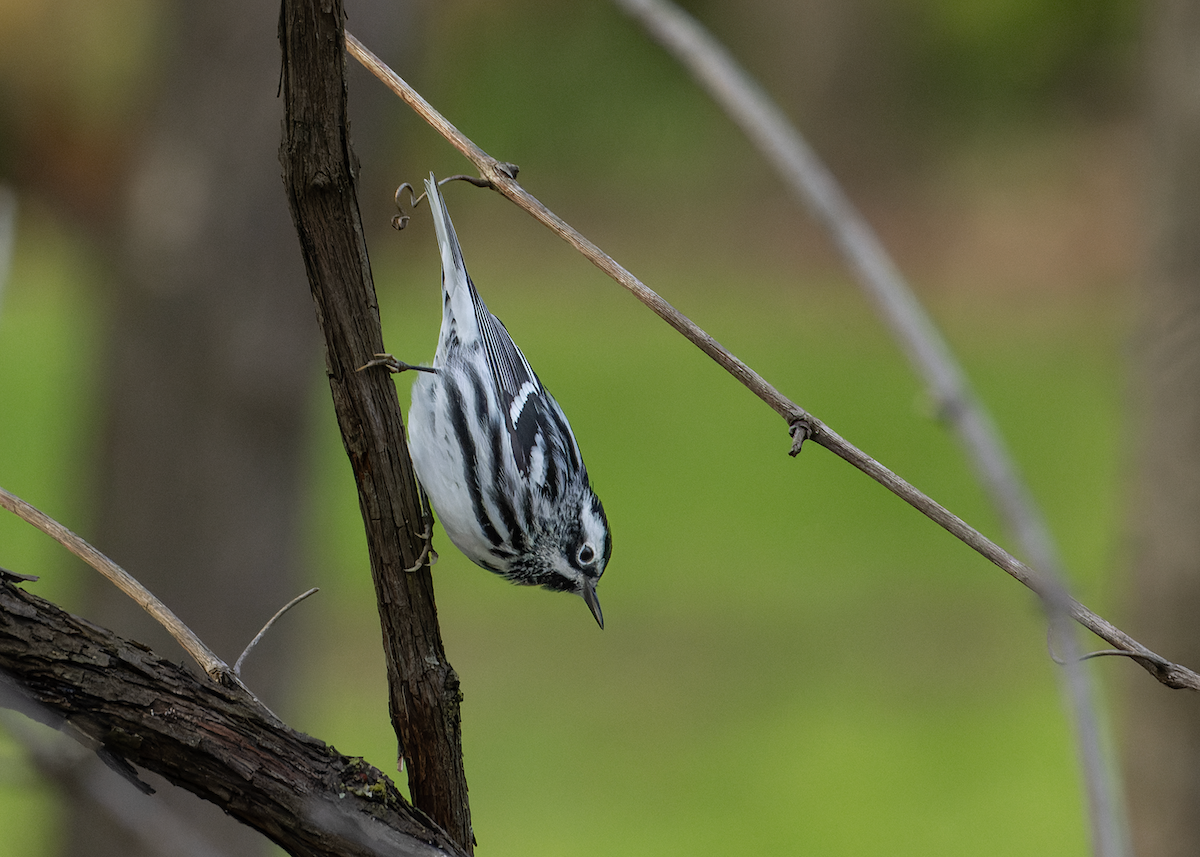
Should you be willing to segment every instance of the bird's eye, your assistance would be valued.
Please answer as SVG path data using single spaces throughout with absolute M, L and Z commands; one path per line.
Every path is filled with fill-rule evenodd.
M 581 565 L 586 565 L 591 563 L 595 557 L 595 552 L 591 545 L 585 544 L 579 549 L 578 556 L 578 560 Z

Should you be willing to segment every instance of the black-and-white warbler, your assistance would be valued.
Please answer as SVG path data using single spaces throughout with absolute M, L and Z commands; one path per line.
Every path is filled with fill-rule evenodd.
M 473 562 L 516 583 L 579 594 L 603 629 L 603 618 L 595 589 L 611 555 L 612 541 L 603 507 L 591 487 L 576 439 L 559 404 L 544 387 L 500 321 L 486 308 L 466 270 L 458 239 L 432 172 L 425 182 L 441 256 L 443 315 L 432 372 L 423 373 L 414 384 L 409 419 L 409 445 L 417 476 L 451 541 Z M 397 372 L 411 367 L 387 356 L 368 365 L 382 364 Z

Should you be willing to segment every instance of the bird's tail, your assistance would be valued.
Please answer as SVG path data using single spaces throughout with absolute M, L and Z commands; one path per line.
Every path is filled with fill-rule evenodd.
M 464 328 L 474 328 L 473 322 L 476 311 L 473 285 L 470 281 L 455 230 L 438 187 L 435 175 L 431 172 L 425 183 L 441 257 L 443 288 L 448 299 L 447 308 L 460 323 L 459 335 L 469 334 Z

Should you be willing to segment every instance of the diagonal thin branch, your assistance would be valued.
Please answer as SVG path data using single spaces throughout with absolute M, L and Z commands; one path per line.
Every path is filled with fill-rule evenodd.
M 187 626 L 161 601 L 131 575 L 86 541 L 55 520 L 7 490 L 0 488 L 0 505 L 48 535 L 103 575 L 159 622 L 209 676 L 219 683 L 229 686 L 242 685 L 230 668 Z
M 699 327 L 531 195 L 515 180 L 511 165 L 491 157 L 450 123 L 421 96 L 347 31 L 346 38 L 348 52 L 359 61 L 473 163 L 490 186 L 515 203 L 574 247 L 595 265 L 627 289 L 643 303 L 707 354 L 789 422 L 803 414 L 801 409 Z
M 927 386 L 941 416 L 954 430 L 983 486 L 1028 560 L 1048 577 L 1053 593 L 1045 602 L 1049 621 L 1064 650 L 1061 686 L 1074 722 L 1082 773 L 1088 796 L 1093 841 L 1098 854 L 1114 857 L 1129 853 L 1119 802 L 1100 737 L 1091 679 L 1081 666 L 1080 645 L 1071 632 L 1064 568 L 1048 527 L 992 419 L 972 389 L 952 351 L 863 216 L 855 208 L 825 164 L 770 96 L 699 22 L 670 0 L 614 0 L 615 4 L 640 23 L 657 42 L 672 54 L 735 122 L 818 222 L 826 228 L 849 268 Z
M 347 51 L 471 161 L 490 186 L 556 233 L 704 352 L 786 420 L 795 440 L 792 453 L 798 451 L 799 442 L 809 438 L 859 469 L 1046 600 L 1055 594 L 1050 582 L 928 496 L 849 443 L 787 397 L 679 311 L 521 187 L 511 175 L 511 167 L 488 155 L 442 116 L 406 82 L 347 32 Z M 1068 599 L 1070 617 L 1117 648 L 1124 651 L 1162 683 L 1170 687 L 1200 690 L 1200 674 L 1159 656 L 1075 600 Z

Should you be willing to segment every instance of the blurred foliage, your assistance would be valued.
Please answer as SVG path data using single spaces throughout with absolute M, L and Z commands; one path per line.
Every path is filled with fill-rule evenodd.
M 157 59 L 171 37 L 163 4 L 148 0 L 68 0 L 61 2 L 10 2 L 0 2 L 0 179 L 17 183 L 23 193 L 47 194 L 59 209 L 80 218 L 111 214 L 123 167 L 155 92 Z
M 716 110 L 669 57 L 653 45 L 609 3 L 558 4 L 521 1 L 510 4 L 439 8 L 441 14 L 431 17 L 432 44 L 426 54 L 430 88 L 447 114 L 460 117 L 463 131 L 516 163 L 536 166 L 537 172 L 597 185 L 618 174 L 632 184 L 655 176 L 660 184 L 686 183 L 690 175 L 715 175 L 721 172 L 715 156 L 728 148 L 731 136 Z
M 1134 88 L 1139 5 L 1132 0 L 858 0 L 835 5 L 813 0 L 749 0 L 741 4 L 694 0 L 688 5 L 799 121 L 846 180 L 884 175 L 915 159 L 939 155 L 945 140 L 1019 124 L 1127 111 Z M 467 1 L 424 5 L 421 38 L 404 40 L 413 56 L 388 58 L 454 122 L 496 156 L 536 169 L 543 180 L 598 194 L 615 178 L 659 187 L 690 186 L 702 194 L 719 175 L 726 190 L 743 185 L 737 163 L 750 159 L 737 134 L 673 62 L 610 3 L 594 0 L 563 4 L 547 0 Z M 156 73 L 174 35 L 169 5 L 146 0 L 72 0 L 56 3 L 0 1 L 0 175 L 11 174 L 25 187 L 52 193 L 68 209 L 88 215 L 109 211 L 112 191 L 155 90 Z M 444 145 L 399 110 L 397 123 L 409 139 L 397 157 L 443 153 Z M 349 27 L 356 26 L 355 0 L 349 0 Z
M 5 370 L 0 385 L 0 447 L 3 451 L 0 484 L 60 520 L 83 521 L 88 516 L 87 501 L 90 486 L 91 418 L 97 407 L 95 397 L 98 373 L 95 361 L 105 313 L 94 288 L 102 274 L 94 256 L 76 235 L 62 232 L 44 210 L 22 212 L 22 228 L 0 319 L 0 364 Z M 61 601 L 74 596 L 74 575 L 83 565 L 37 531 L 6 512 L 0 516 L 0 564 L 22 573 L 43 574 L 35 569 L 64 571 L 62 575 L 46 574 L 38 594 Z
M 940 154 L 945 141 L 1022 124 L 1106 116 L 1131 108 L 1140 8 L 1134 0 L 902 0 L 863 0 L 833 5 L 814 0 L 753 0 L 737 4 L 697 1 L 687 5 L 766 86 L 842 173 L 877 172 L 859 161 L 866 157 L 893 171 L 906 159 Z M 724 176 L 741 140 L 687 76 L 611 4 L 595 0 L 566 4 L 535 0 L 511 0 L 505 3 L 440 4 L 428 13 L 429 37 L 424 48 L 427 90 L 447 115 L 456 118 L 484 147 L 520 164 L 536 164 L 539 173 L 568 172 L 573 182 L 601 183 L 615 176 L 669 186 L 688 182 L 704 188 L 701 176 Z
M 921 0 L 911 3 L 913 17 L 908 33 L 913 74 L 912 85 L 925 107 L 924 115 L 939 115 L 944 123 L 977 122 L 989 128 L 1018 119 L 1045 117 L 1063 112 L 1106 115 L 1132 106 L 1141 4 L 1128 0 Z

